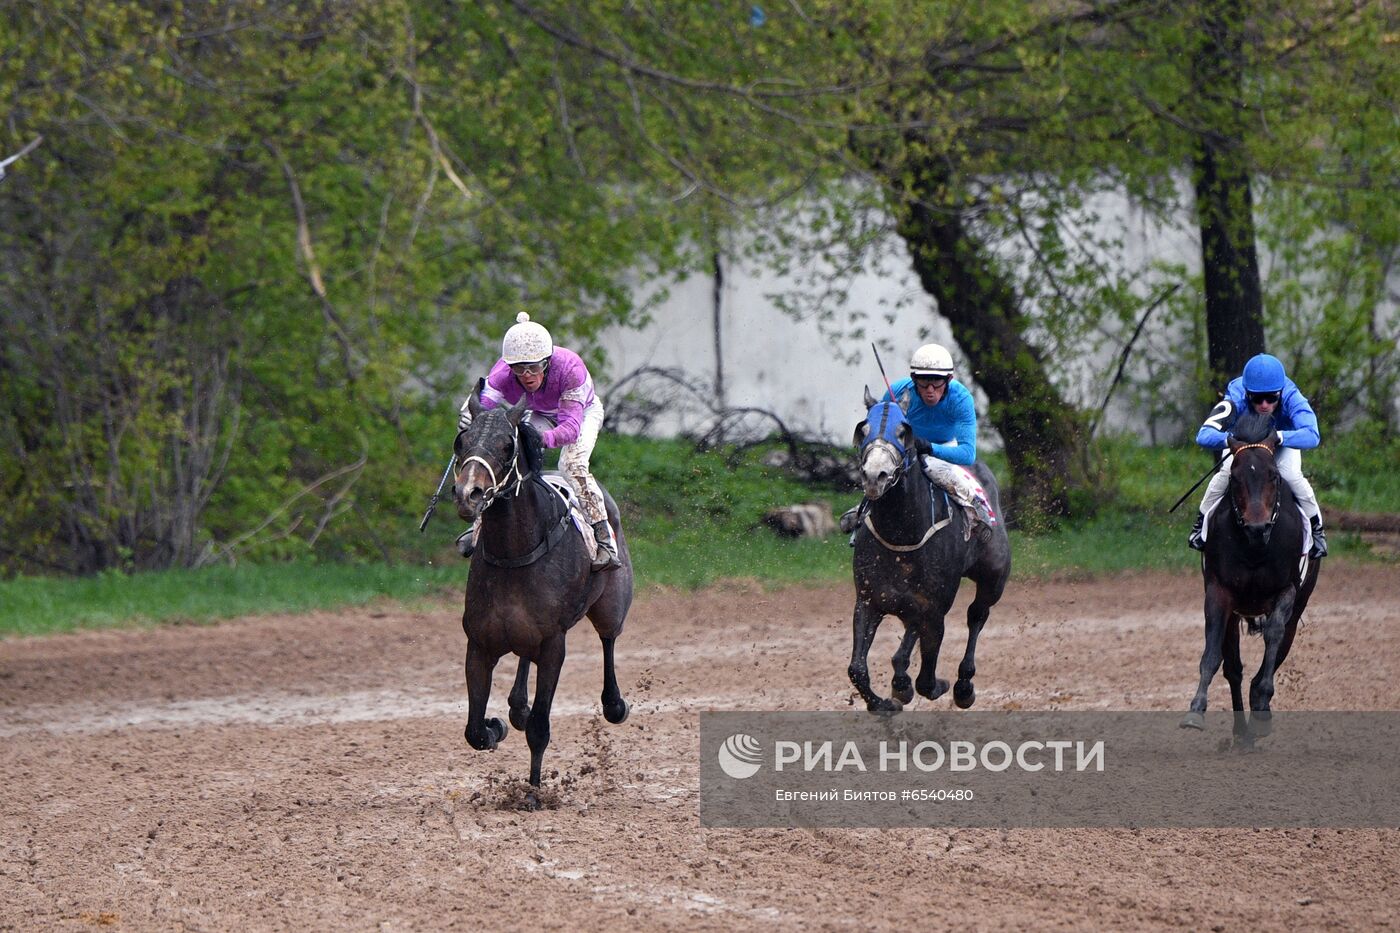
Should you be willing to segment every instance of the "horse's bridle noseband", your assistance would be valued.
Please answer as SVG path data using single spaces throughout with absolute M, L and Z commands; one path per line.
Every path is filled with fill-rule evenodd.
M 484 458 L 474 454 L 461 460 L 454 473 L 454 484 L 459 484 L 461 475 L 469 463 L 474 462 L 481 464 L 490 477 L 491 483 L 485 490 L 481 510 L 487 509 L 499 497 L 508 497 L 518 494 L 525 477 L 520 473 L 518 461 L 519 447 L 519 431 L 518 427 L 512 432 L 512 446 L 508 461 L 510 465 L 501 478 L 497 478 L 495 468 Z M 514 477 L 514 488 L 508 493 L 503 491 L 512 484 L 512 477 Z

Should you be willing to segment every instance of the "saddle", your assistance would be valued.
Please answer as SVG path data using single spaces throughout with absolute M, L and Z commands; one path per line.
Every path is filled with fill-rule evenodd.
M 541 478 L 552 491 L 559 496 L 564 503 L 574 526 L 582 537 L 590 559 L 597 559 L 597 543 L 595 534 L 578 498 L 562 473 L 551 471 L 540 473 Z

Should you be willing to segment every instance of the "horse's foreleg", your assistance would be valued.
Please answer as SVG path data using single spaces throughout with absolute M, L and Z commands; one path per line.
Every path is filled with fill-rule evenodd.
M 509 715 L 510 725 L 516 729 L 522 731 L 526 728 L 530 708 L 528 700 L 528 677 L 530 665 L 528 659 L 520 658 L 515 679 L 508 697 Z
M 493 750 L 508 732 L 507 726 L 498 718 L 484 719 L 490 692 L 492 673 L 498 659 L 486 654 L 469 638 L 465 662 L 465 670 L 469 702 L 468 719 L 465 729 L 465 739 L 475 750 Z
M 1271 729 L 1271 700 L 1275 690 L 1274 677 L 1280 661 L 1280 652 L 1290 627 L 1296 593 L 1296 589 L 1290 587 L 1281 597 L 1264 623 L 1262 632 L 1265 648 L 1260 668 L 1251 682 L 1250 700 L 1251 720 L 1251 731 L 1256 735 L 1268 735 Z
M 851 661 L 848 667 L 848 676 L 870 712 L 895 712 L 903 708 L 899 703 L 880 697 L 871 690 L 868 666 L 868 652 L 884 615 L 858 599 L 853 615 L 853 641 Z
M 912 702 L 914 697 L 913 683 L 907 672 L 913 651 L 918 642 L 918 632 L 910 627 L 906 626 L 905 632 L 898 649 L 892 657 L 893 678 L 891 683 L 893 698 L 906 705 Z
M 1223 639 L 1226 626 L 1226 620 L 1232 613 L 1231 601 L 1223 588 L 1212 582 L 1207 584 L 1204 610 L 1205 620 L 1205 643 L 1200 662 L 1198 688 L 1190 706 L 1190 710 L 1180 725 L 1184 728 L 1203 729 L 1209 684 L 1222 664 Z
M 1247 733 L 1247 720 L 1243 711 L 1242 678 L 1243 667 L 1240 650 L 1239 618 L 1232 615 L 1225 625 L 1222 639 L 1223 671 L 1230 687 L 1234 715 L 1233 734 L 1238 737 L 1244 737 Z
M 604 681 L 601 700 L 605 717 L 609 723 L 620 724 L 628 718 L 630 706 L 623 698 L 617 683 L 614 660 L 615 637 L 602 638 L 604 669 Z
M 565 636 L 561 633 L 552 636 L 543 642 L 536 657 L 537 672 L 535 693 L 526 728 L 526 735 L 531 754 L 530 784 L 534 787 L 540 787 L 543 756 L 550 739 L 550 713 L 555 692 L 565 656 Z
M 916 688 L 919 694 L 931 700 L 937 699 L 947 692 L 949 685 L 947 681 L 936 677 L 936 666 L 945 630 L 944 616 L 941 612 L 934 620 L 919 627 L 924 630 L 919 632 L 921 659 L 920 671 L 916 680 Z

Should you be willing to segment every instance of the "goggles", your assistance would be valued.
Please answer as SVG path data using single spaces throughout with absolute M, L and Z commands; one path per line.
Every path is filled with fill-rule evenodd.
M 1252 404 L 1266 403 L 1277 404 L 1281 399 L 1281 392 L 1276 391 L 1272 392 L 1248 393 L 1247 398 L 1248 402 Z
M 945 385 L 949 382 L 950 377 L 945 375 L 912 375 L 912 379 L 916 386 L 923 387 L 941 387 Z
M 544 372 L 547 365 L 547 360 L 512 364 L 508 365 L 510 370 L 514 375 L 538 375 Z

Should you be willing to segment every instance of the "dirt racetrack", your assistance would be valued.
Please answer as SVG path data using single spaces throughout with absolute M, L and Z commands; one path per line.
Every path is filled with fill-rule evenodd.
M 509 807 L 529 764 L 525 737 L 514 731 L 496 753 L 475 753 L 464 744 L 463 635 L 456 603 L 421 612 L 377 609 L 0 642 L 0 929 L 232 930 L 761 929 L 1128 928 L 1371 928 L 1400 926 L 1400 830 L 701 830 L 697 815 L 697 712 L 706 709 L 848 709 L 854 695 L 846 679 L 852 597 L 849 586 L 777 590 L 732 586 L 695 593 L 651 593 L 637 602 L 618 646 L 618 674 L 634 713 L 623 726 L 606 726 L 598 712 L 601 648 L 586 622 L 572 633 L 546 763 L 558 808 L 526 813 Z M 1143 575 L 1090 582 L 1013 582 L 985 631 L 978 655 L 978 709 L 1184 709 L 1194 688 L 1202 632 L 1198 577 Z M 1400 709 L 1400 571 L 1393 565 L 1327 565 L 1279 687 L 1275 709 Z M 883 693 L 899 623 L 890 620 L 870 657 Z M 953 670 L 965 640 L 960 601 L 944 647 L 943 669 Z M 513 663 L 498 668 L 491 714 L 503 716 Z M 1229 703 L 1223 677 L 1215 680 L 1210 708 Z M 1246 644 L 1246 676 L 1258 666 L 1259 640 Z

